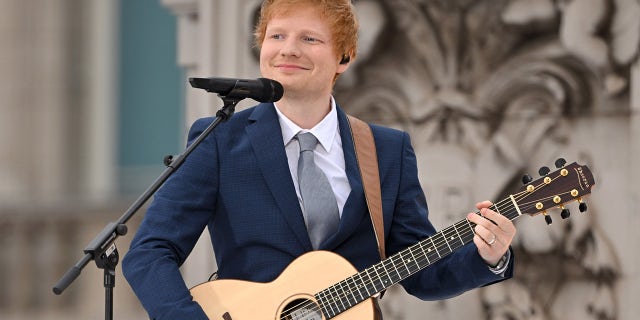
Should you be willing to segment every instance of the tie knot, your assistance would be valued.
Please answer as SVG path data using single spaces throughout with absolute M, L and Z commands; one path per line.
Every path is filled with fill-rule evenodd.
M 315 148 L 318 142 L 317 138 L 311 133 L 309 132 L 305 132 L 307 133 L 301 133 L 297 135 L 297 137 L 300 147 L 300 152 L 307 151 L 313 151 Z

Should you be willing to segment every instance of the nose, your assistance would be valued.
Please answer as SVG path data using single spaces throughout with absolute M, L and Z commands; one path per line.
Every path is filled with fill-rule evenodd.
M 299 57 L 301 52 L 298 43 L 296 39 L 292 37 L 289 37 L 284 41 L 280 50 L 280 54 L 285 57 L 288 56 Z

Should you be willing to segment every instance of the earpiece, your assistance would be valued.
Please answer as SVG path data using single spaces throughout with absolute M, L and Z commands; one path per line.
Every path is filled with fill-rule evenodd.
M 342 57 L 341 61 L 338 63 L 342 64 L 346 64 L 350 62 L 350 56 L 346 54 L 345 53 Z

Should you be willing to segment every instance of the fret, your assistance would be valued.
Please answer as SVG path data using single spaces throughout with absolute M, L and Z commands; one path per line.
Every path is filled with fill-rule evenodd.
M 519 208 L 513 208 L 509 210 L 506 211 L 508 212 L 503 215 L 507 217 L 511 220 L 514 220 L 520 216 L 521 216 L 521 213 L 518 212 Z
M 344 282 L 349 290 L 345 293 L 347 293 L 347 295 L 351 295 L 350 301 L 350 305 L 354 306 L 357 302 L 358 304 L 358 298 L 356 298 L 356 296 L 354 292 L 356 288 L 356 284 L 353 281 L 353 277 L 350 277 L 344 280 Z
M 431 264 L 431 261 L 428 255 L 428 253 L 429 252 L 425 251 L 425 241 L 420 241 L 422 242 L 417 243 L 417 245 L 420 249 L 422 253 L 421 256 L 425 258 L 426 262 L 425 264 L 421 265 L 421 267 L 425 267 Z
M 474 234 L 473 228 L 472 228 L 469 223 L 470 222 L 465 219 L 460 221 L 455 225 L 457 225 L 459 229 L 463 229 L 461 237 L 463 244 L 466 244 L 472 242 Z
M 510 195 L 510 198 L 519 217 L 520 216 L 522 215 L 522 214 L 515 199 L 513 195 Z
M 389 260 L 388 258 L 389 264 L 390 262 L 393 267 L 393 269 L 397 275 L 398 276 L 396 280 L 396 278 L 391 278 L 393 283 L 396 283 L 403 279 L 397 267 L 397 265 L 394 260 L 395 259 L 397 259 L 397 256 L 393 255 Z M 390 275 L 391 277 L 391 274 Z
M 429 261 L 431 263 L 432 263 L 440 259 L 440 258 L 439 254 L 435 248 L 435 246 L 431 238 L 427 238 L 429 239 L 424 240 L 423 251 L 425 251 L 425 255 Z
M 409 275 L 416 273 L 419 269 L 418 262 L 415 258 L 411 250 L 411 248 L 409 248 L 403 251 L 407 252 L 406 253 L 406 259 L 405 263 L 408 265 Z
M 371 278 L 371 274 L 367 271 L 367 273 L 369 276 L 370 281 L 369 281 L 373 287 L 373 293 L 382 291 L 385 287 L 384 283 L 381 278 L 380 275 L 376 269 L 377 264 L 372 267 L 367 269 L 367 270 L 371 269 L 371 271 L 375 273 L 373 278 Z M 372 296 L 373 295 L 370 291 L 368 295 L 368 296 Z
M 362 287 L 362 281 L 357 279 L 360 278 L 360 274 L 356 273 L 356 274 L 350 277 L 346 280 L 349 285 L 351 288 L 351 294 L 353 297 L 354 302 L 359 300 L 362 301 L 362 292 L 359 291 Z
M 360 280 L 361 286 L 360 284 L 361 289 L 364 289 L 364 293 L 360 289 L 360 296 L 362 296 L 362 299 L 366 299 L 372 295 L 376 292 L 376 287 L 375 280 L 376 279 L 371 277 L 372 273 L 370 272 L 373 271 L 373 267 L 369 267 L 362 272 L 360 272 Z M 368 276 L 365 278 L 362 276 L 364 275 Z M 365 280 L 368 279 L 370 280 Z
M 330 317 L 331 317 L 336 314 L 337 314 L 335 308 L 334 310 L 333 305 L 327 297 L 328 289 L 326 289 L 316 294 L 316 299 L 320 304 L 321 309 L 324 314 L 329 316 Z
M 501 209 L 499 209 L 497 204 L 493 204 L 494 209 L 495 208 L 494 212 L 495 210 L 498 214 L 502 215 L 501 211 L 499 210 Z
M 320 310 L 324 316 L 325 315 L 328 318 L 330 318 L 337 314 L 331 310 L 326 308 L 324 305 L 320 304 Z
M 393 284 L 392 278 L 391 280 L 388 270 L 386 269 L 384 261 L 383 262 L 376 264 L 377 268 L 375 268 L 376 274 L 380 275 L 381 272 L 385 277 L 386 275 L 386 280 L 381 277 L 380 278 L 385 289 Z
M 365 299 L 366 299 L 367 295 L 363 295 L 362 290 L 363 289 L 367 290 L 364 287 L 364 283 L 362 279 L 362 277 L 360 273 L 358 273 L 351 277 L 357 292 L 359 296 L 359 300 L 361 301 Z
M 438 259 L 439 259 L 443 256 L 441 256 L 438 249 L 433 240 L 433 236 L 428 239 L 431 241 L 433 248 L 433 249 L 437 254 L 438 255 Z
M 406 254 L 406 250 L 399 252 L 397 255 L 396 261 L 402 265 L 400 265 L 401 275 L 401 279 L 403 279 L 407 277 L 407 276 L 411 274 L 411 270 L 408 268 L 407 261 L 404 256 Z
M 520 216 L 519 209 L 516 205 L 516 207 L 507 207 L 505 211 L 504 207 L 501 211 L 497 204 L 494 204 L 493 207 L 496 212 L 510 219 L 511 220 L 513 220 Z M 507 203 L 507 199 L 505 198 L 504 200 L 499 203 Z M 508 200 L 512 201 L 511 200 L 515 201 L 515 199 L 508 199 Z
M 409 275 L 413 273 L 411 269 L 411 259 L 408 257 L 410 253 L 408 250 L 403 250 L 400 254 L 400 256 L 402 263 L 404 266 L 406 271 L 407 271 L 406 275 L 403 276 L 403 278 L 405 278 Z
M 388 281 L 392 284 L 396 283 L 395 282 L 393 277 L 392 276 L 392 271 L 391 267 L 393 267 L 395 268 L 391 262 L 391 260 L 387 259 L 384 263 L 383 265 L 387 275 Z
M 444 233 L 449 245 L 452 250 L 453 251 L 463 245 L 462 240 L 460 237 L 458 232 L 454 225 L 444 230 Z
M 376 290 L 376 292 L 380 292 L 383 289 L 391 285 L 391 283 L 386 272 L 383 272 L 384 270 L 382 263 L 377 264 L 372 267 L 374 273 L 375 271 L 375 277 L 379 284 L 375 286 Z M 387 276 L 387 280 L 385 280 L 381 277 L 383 275 Z M 380 274 L 381 271 L 382 273 L 383 274 L 381 276 Z M 373 282 L 374 284 L 377 282 Z
M 506 198 L 500 202 L 506 205 L 506 206 L 504 206 L 500 208 L 498 208 L 497 204 L 494 204 L 492 209 L 498 213 L 510 219 L 510 220 L 514 220 L 522 214 L 518 212 L 519 208 L 512 205 L 507 205 L 512 199 Z
M 453 226 L 455 230 L 459 240 L 460 240 L 461 244 L 461 246 L 465 244 L 466 244 L 464 240 L 463 235 L 465 233 L 460 233 L 462 232 L 458 229 L 458 225 L 462 223 L 460 222 L 457 223 L 453 225 Z M 464 225 L 459 226 L 462 227 L 464 227 Z
M 379 271 L 378 271 L 381 267 L 381 262 L 379 263 L 374 265 L 369 268 L 367 268 L 367 272 L 369 273 L 369 278 L 372 279 L 376 279 L 371 281 L 371 283 L 373 286 L 373 290 L 374 292 L 369 294 L 369 297 L 370 296 L 380 291 L 385 288 L 384 282 Z M 382 273 L 383 275 L 386 273 Z
M 447 243 L 447 244 L 452 252 L 460 246 L 459 242 L 460 242 L 455 229 L 451 227 L 448 227 L 442 231 L 443 239 L 444 237 Z
M 341 303 L 343 302 L 339 299 L 339 296 L 335 285 L 329 288 L 329 294 L 330 294 L 332 298 L 331 299 L 332 310 L 336 310 L 337 313 L 341 312 L 340 311 L 340 305 L 338 305 L 338 302 Z
M 375 293 L 375 288 L 371 288 L 372 279 L 371 276 L 370 272 L 370 268 L 366 268 L 364 272 L 366 273 L 367 277 L 369 280 L 364 283 L 364 288 L 366 289 L 368 297 Z M 374 290 L 371 290 L 372 289 Z
M 339 314 L 341 311 L 340 307 L 338 303 L 338 297 L 337 292 L 335 286 L 331 286 L 329 289 L 328 293 L 330 296 L 330 303 L 331 309 L 334 314 Z
M 443 232 L 439 232 L 430 238 L 435 239 L 435 241 L 433 242 L 441 244 L 438 246 L 436 246 L 436 250 L 438 250 L 439 254 L 440 257 L 445 256 L 452 252 L 452 250 L 447 241 L 445 236 L 441 233 Z M 442 254 L 441 251 L 447 249 L 448 247 L 449 251 Z
M 469 220 L 466 219 L 462 221 L 466 221 L 466 223 L 469 228 L 472 232 L 470 233 L 475 234 L 475 229 L 474 231 L 475 224 L 471 223 Z
M 332 286 L 335 290 L 335 295 L 336 299 L 340 303 L 339 305 L 335 304 L 339 307 L 337 308 L 343 308 L 340 310 L 346 310 L 344 302 L 344 290 L 342 290 L 342 281 Z
M 327 294 L 327 290 L 323 290 L 316 295 L 317 300 L 323 302 L 321 303 L 325 306 L 329 306 L 330 305 L 330 301 L 328 298 Z
M 415 254 L 414 256 L 414 252 L 416 249 L 416 244 L 408 249 L 408 250 L 411 255 L 413 263 L 414 261 L 415 270 L 411 273 L 414 273 L 422 269 L 422 265 L 420 263 L 420 257 L 419 255 L 417 259 Z M 415 253 L 418 254 L 418 252 Z
M 348 284 L 347 279 L 344 280 L 338 283 L 341 290 L 341 300 L 343 301 L 346 299 L 347 304 L 345 306 L 345 310 L 349 308 L 355 304 L 353 300 L 348 296 L 352 295 L 351 288 Z
M 408 275 L 411 274 L 411 271 L 408 264 L 410 262 L 409 260 L 405 258 L 406 250 L 399 252 L 399 259 L 402 263 L 407 272 L 406 275 L 402 276 L 402 278 L 404 278 Z

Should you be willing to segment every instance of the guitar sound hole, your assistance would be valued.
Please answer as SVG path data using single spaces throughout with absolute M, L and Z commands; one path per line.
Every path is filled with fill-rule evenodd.
M 322 320 L 322 315 L 319 306 L 314 302 L 310 300 L 306 299 L 296 299 L 287 304 L 284 309 L 281 319 L 292 320 Z

